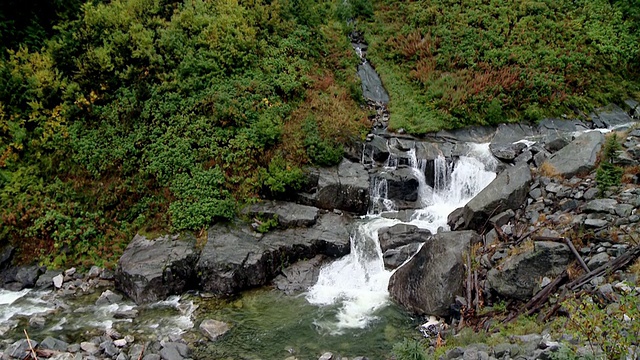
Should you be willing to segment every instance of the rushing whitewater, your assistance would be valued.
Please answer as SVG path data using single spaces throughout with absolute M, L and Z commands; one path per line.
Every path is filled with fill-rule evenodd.
M 310 303 L 322 306 L 335 306 L 339 308 L 334 322 L 325 322 L 315 324 L 337 335 L 347 328 L 363 328 L 376 319 L 376 311 L 387 305 L 389 297 L 387 288 L 392 272 L 384 269 L 383 256 L 378 239 L 378 231 L 382 228 L 402 223 L 400 220 L 382 217 L 380 213 L 396 211 L 393 202 L 386 198 L 387 183 L 383 180 L 373 179 L 370 214 L 363 218 L 351 239 L 351 253 L 321 269 L 317 283 L 309 289 L 306 298 Z M 428 186 L 425 177 L 426 160 L 416 159 L 415 150 L 408 151 L 405 155 L 419 183 L 419 202 L 422 208 L 415 211 L 408 224 L 429 230 L 433 233 L 444 230 L 448 230 L 447 217 L 452 211 L 464 205 L 484 188 L 496 177 L 495 168 L 497 162 L 490 153 L 488 144 L 476 144 L 471 146 L 467 156 L 461 156 L 455 164 L 442 157 L 433 160 L 434 172 L 433 187 Z M 391 156 L 385 165 L 385 169 L 392 170 L 397 167 L 398 158 Z

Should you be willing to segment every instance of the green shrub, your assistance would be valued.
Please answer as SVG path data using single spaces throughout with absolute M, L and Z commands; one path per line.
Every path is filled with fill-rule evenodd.
M 427 360 L 428 358 L 427 354 L 422 344 L 418 341 L 411 339 L 405 339 L 401 342 L 397 343 L 393 346 L 392 352 L 397 360 Z
M 312 163 L 322 166 L 330 166 L 338 164 L 342 160 L 344 152 L 343 146 L 329 139 L 323 139 L 319 133 L 317 124 L 311 116 L 304 122 L 303 130 L 305 135 L 304 144 L 307 154 Z
M 618 158 L 618 154 L 621 149 L 621 146 L 618 142 L 617 135 L 614 133 L 607 137 L 603 149 L 601 162 L 596 172 L 596 182 L 599 190 L 602 193 L 612 186 L 616 186 L 620 185 L 624 171 L 621 167 L 614 165 L 613 162 Z
M 278 197 L 283 195 L 288 192 L 299 190 L 305 179 L 303 171 L 299 168 L 287 163 L 283 157 L 279 156 L 275 156 L 269 163 L 268 170 L 262 169 L 261 172 L 261 181 L 263 189 L 268 195 Z

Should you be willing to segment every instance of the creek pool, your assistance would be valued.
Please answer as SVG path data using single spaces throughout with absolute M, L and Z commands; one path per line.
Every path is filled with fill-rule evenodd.
M 418 332 L 414 329 L 420 324 L 419 319 L 413 319 L 405 312 L 392 304 L 384 307 L 373 315 L 378 317 L 365 329 L 344 329 L 337 333 L 334 326 L 337 322 L 338 306 L 316 306 L 308 303 L 303 295 L 290 296 L 276 290 L 268 289 L 260 289 L 243 293 L 240 297 L 225 300 L 211 299 L 194 300 L 199 306 L 195 312 L 196 324 L 203 319 L 209 318 L 224 321 L 230 324 L 231 329 L 222 339 L 215 342 L 202 342 L 196 345 L 193 355 L 194 359 L 285 359 L 292 356 L 299 360 L 316 360 L 325 352 L 329 351 L 344 357 L 366 356 L 370 359 L 390 359 L 393 345 L 407 337 L 415 337 Z

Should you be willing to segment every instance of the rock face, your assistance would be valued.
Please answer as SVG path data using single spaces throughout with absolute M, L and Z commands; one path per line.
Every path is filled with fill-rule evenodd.
M 298 200 L 303 204 L 329 210 L 339 209 L 362 215 L 366 214 L 369 204 L 369 176 L 363 165 L 344 159 L 337 168 L 325 168 L 317 170 L 313 183 L 311 187 L 316 192 L 300 195 Z
M 433 236 L 407 264 L 400 268 L 392 275 L 389 285 L 389 289 L 392 299 L 412 313 L 442 316 L 449 315 L 450 306 L 454 301 L 456 295 L 462 295 L 465 270 L 464 269 L 463 253 L 469 250 L 471 244 L 481 241 L 480 236 L 473 231 L 439 233 Z
M 139 304 L 153 302 L 165 299 L 168 295 L 179 294 L 193 287 L 195 280 L 195 274 L 193 270 L 198 258 L 195 246 L 195 239 L 191 236 L 168 236 L 160 237 L 154 240 L 148 240 L 145 236 L 136 235 L 124 252 L 118 263 L 115 278 L 117 288 Z
M 389 102 L 389 96 L 384 88 L 378 75 L 368 61 L 358 66 L 358 75 L 361 80 L 363 95 L 365 98 L 375 102 L 383 103 L 385 104 Z
M 330 213 L 321 216 L 313 227 L 272 231 L 260 237 L 244 226 L 216 225 L 209 229 L 207 243 L 203 249 L 196 267 L 201 289 L 218 294 L 230 294 L 248 288 L 267 284 L 272 279 L 285 267 L 299 260 L 313 257 L 319 254 L 335 257 L 342 256 L 348 253 L 349 245 L 348 217 Z
M 426 229 L 421 229 L 413 225 L 399 224 L 387 228 L 383 228 L 378 231 L 378 237 L 382 252 L 402 246 L 417 242 L 420 243 L 428 241 L 432 235 L 430 231 Z
M 469 202 L 462 210 L 456 211 L 449 216 L 448 223 L 452 230 L 474 229 L 478 229 L 482 228 L 489 218 L 508 209 L 514 210 L 520 207 L 526 199 L 529 187 L 532 181 L 531 173 L 527 164 L 525 163 L 509 168 L 498 175 L 491 183 Z
M 387 198 L 395 201 L 396 203 L 401 202 L 414 202 L 418 200 L 418 191 L 419 183 L 417 178 L 413 171 L 410 167 L 400 167 L 392 171 L 387 171 L 380 173 L 377 177 L 386 181 L 387 185 Z
M 522 300 L 527 300 L 533 296 L 540 280 L 544 277 L 552 278 L 558 276 L 561 272 L 565 270 L 571 259 L 571 254 L 567 245 L 561 243 L 551 242 L 535 242 L 534 247 L 520 254 L 507 258 L 500 267 L 492 268 L 487 274 L 487 281 L 490 288 L 501 295 Z
M 328 259 L 325 255 L 318 255 L 308 260 L 299 261 L 283 270 L 281 274 L 274 279 L 274 283 L 278 289 L 290 295 L 301 292 L 306 290 L 317 282 L 318 276 L 322 265 L 326 263 Z
M 248 206 L 242 210 L 243 214 L 253 217 L 277 218 L 279 226 L 283 228 L 296 227 L 307 227 L 315 224 L 319 215 L 319 209 L 311 206 L 307 206 L 289 202 L 272 201 L 253 204 Z
M 546 161 L 547 170 L 551 172 L 555 175 L 567 178 L 575 176 L 585 175 L 593 169 L 595 165 L 597 155 L 604 141 L 604 135 L 598 131 L 591 131 L 580 136 L 573 141 L 568 145 L 559 150 Z

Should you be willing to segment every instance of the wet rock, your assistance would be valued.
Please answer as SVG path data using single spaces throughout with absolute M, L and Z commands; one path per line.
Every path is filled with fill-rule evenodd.
M 127 345 L 129 343 L 125 340 L 127 339 L 116 339 L 118 340 L 114 340 L 113 343 L 114 345 L 121 348 Z
M 30 351 L 30 347 L 29 342 L 25 339 L 21 339 L 8 346 L 3 353 L 12 358 L 22 359 L 26 357 Z M 36 348 L 39 343 L 31 338 L 31 347 Z
M 126 249 L 118 262 L 115 279 L 117 289 L 123 292 L 138 304 L 153 302 L 165 299 L 168 295 L 180 294 L 193 286 L 195 277 L 194 268 L 198 258 L 198 254 L 195 248 L 195 238 L 189 235 L 179 236 L 165 236 L 152 240 L 137 234 Z
M 464 274 L 464 263 L 462 257 L 463 253 L 469 249 L 472 243 L 476 243 L 481 241 L 480 235 L 472 231 L 463 231 L 459 232 L 445 232 L 434 235 L 409 262 L 399 269 L 392 275 L 389 285 L 390 296 L 394 301 L 413 313 L 443 316 L 449 315 L 450 306 L 454 301 L 456 295 L 462 295 Z
M 268 218 L 266 219 L 276 218 L 279 226 L 283 228 L 296 227 L 305 227 L 312 226 L 316 222 L 319 215 L 319 208 L 289 202 L 275 201 L 268 201 L 249 205 L 244 210 L 243 208 L 242 213 L 251 217 Z
M 538 281 L 546 276 L 547 277 L 554 278 L 564 271 L 571 259 L 571 254 L 569 249 L 565 244 L 552 242 L 535 242 L 533 248 L 525 250 L 521 253 L 508 258 L 498 267 L 491 269 L 487 274 L 487 278 L 488 286 L 493 290 L 503 296 L 524 300 L 528 300 L 532 296 L 539 285 Z
M 47 270 L 45 273 L 39 276 L 37 281 L 36 282 L 35 287 L 40 290 L 45 290 L 54 287 L 53 279 L 57 276 L 60 275 L 60 271 L 52 270 Z
M 274 279 L 274 283 L 278 289 L 288 294 L 292 294 L 304 291 L 317 282 L 318 276 L 322 265 L 326 263 L 327 259 L 325 255 L 318 255 L 309 260 L 299 261 L 288 267 L 283 270 L 281 275 L 279 275 Z
M 92 342 L 81 342 L 80 344 L 80 348 L 85 352 L 91 355 L 96 355 L 101 352 L 99 345 L 96 344 Z
M 383 180 L 387 182 L 387 198 L 395 201 L 414 202 L 418 200 L 418 192 L 419 182 L 417 176 L 411 167 L 400 167 L 391 171 L 384 171 L 378 174 L 376 177 L 378 181 Z
M 591 115 L 593 124 L 601 124 L 601 127 L 610 128 L 617 125 L 621 125 L 633 122 L 633 120 L 626 111 L 614 104 L 609 104 L 607 106 L 593 110 L 596 113 Z
M 470 201 L 465 206 L 462 211 L 452 213 L 448 219 L 448 223 L 452 230 L 476 229 L 480 229 L 487 223 L 487 219 L 508 209 L 514 210 L 518 208 L 525 202 L 530 185 L 532 181 L 531 173 L 527 164 L 521 164 L 507 169 L 501 173 L 484 189 Z
M 390 152 L 388 144 L 386 139 L 377 135 L 375 135 L 368 139 L 364 146 L 364 155 L 366 159 L 370 159 L 376 162 L 385 162 L 389 158 Z
M 39 348 L 60 351 L 67 351 L 67 349 L 69 344 L 67 342 L 48 336 L 50 337 L 47 337 L 40 343 Z
M 227 323 L 220 321 L 211 319 L 207 319 L 202 321 L 199 327 L 200 331 L 208 338 L 212 341 L 216 341 L 220 337 L 222 336 L 230 330 L 229 326 Z
M 363 95 L 366 99 L 376 102 L 385 104 L 389 102 L 389 96 L 384 88 L 380 79 L 374 68 L 373 68 L 369 62 L 365 62 L 358 66 L 358 76 L 361 80 Z
M 128 354 L 130 359 L 137 359 L 141 358 L 143 353 L 144 353 L 145 347 L 143 344 L 133 344 L 130 349 Z
M 330 352 L 325 352 L 317 359 L 320 360 L 337 360 L 337 358 Z
M 383 261 L 386 269 L 396 269 L 412 256 L 416 253 L 421 245 L 421 243 L 413 243 L 388 250 L 383 253 Z
M 317 180 L 312 188 L 316 192 L 305 194 L 300 194 L 299 201 L 305 205 L 309 205 L 328 210 L 338 209 L 362 215 L 366 214 L 369 202 L 369 176 L 363 164 L 355 163 L 348 160 L 344 159 L 338 167 L 317 169 Z
M 29 320 L 29 327 L 35 329 L 43 329 L 45 325 L 46 321 L 44 317 L 36 315 L 37 316 L 32 316 Z
M 11 261 L 13 257 L 15 250 L 11 245 L 8 244 L 3 246 L 0 249 L 0 273 L 7 269 L 11 265 Z
M 120 349 L 116 346 L 112 340 L 102 342 L 99 346 L 100 348 L 108 357 L 112 358 L 116 356 L 120 353 Z
M 432 235 L 430 231 L 426 229 L 421 229 L 414 225 L 402 224 L 398 224 L 390 227 L 381 228 L 378 232 L 378 237 L 382 252 L 386 252 L 387 250 L 417 242 L 419 243 L 427 241 L 431 238 Z
M 174 353 L 177 353 L 180 357 L 184 358 L 188 358 L 190 355 L 190 351 L 187 345 L 183 343 L 175 342 L 165 342 L 164 345 L 163 350 L 168 349 Z M 161 356 L 163 356 L 161 350 Z
M 39 276 L 45 272 L 46 268 L 35 265 L 26 265 L 28 266 L 10 267 L 0 274 L 0 285 L 4 285 L 5 287 L 14 291 L 18 291 L 27 288 L 33 288 L 35 285 Z
M 101 305 L 116 304 L 123 300 L 123 296 L 115 293 L 110 290 L 105 290 L 96 301 L 95 304 L 99 306 Z
M 348 224 L 351 218 L 330 213 L 321 216 L 313 227 L 271 231 L 258 240 L 251 231 L 246 230 L 246 225 L 236 224 L 236 226 L 216 225 L 209 229 L 207 242 L 203 249 L 196 267 L 202 289 L 217 294 L 231 294 L 248 288 L 267 284 L 285 267 L 302 259 L 308 259 L 320 254 L 332 257 L 344 256 L 350 249 Z
M 115 360 L 129 360 L 129 358 L 124 352 L 120 352 L 116 358 Z
M 496 144 L 494 143 L 490 144 L 490 149 L 493 155 L 497 158 L 504 161 L 510 162 L 514 160 L 523 150 L 527 148 L 527 145 L 521 142 L 516 143 Z
M 141 359 L 144 360 L 160 360 L 162 359 L 160 355 L 156 354 L 146 354 L 148 355 L 143 355 L 145 356 Z
M 132 309 L 130 310 L 123 310 L 115 312 L 113 316 L 116 319 L 134 319 L 139 315 L 138 310 Z
M 548 171 L 552 172 L 552 175 L 567 178 L 588 174 L 595 166 L 596 158 L 604 141 L 604 135 L 597 131 L 592 131 L 581 135 L 569 144 L 551 156 L 545 163 L 548 167 Z

